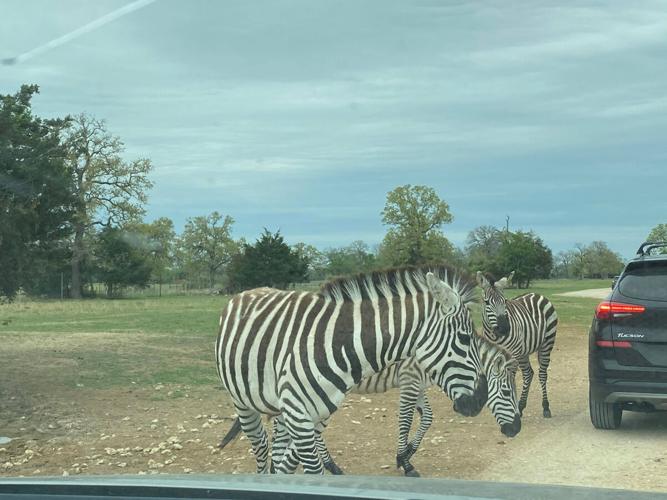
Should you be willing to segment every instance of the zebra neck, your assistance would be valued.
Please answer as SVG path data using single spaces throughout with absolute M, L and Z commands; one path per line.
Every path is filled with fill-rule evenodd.
M 428 311 L 428 300 L 425 309 L 424 300 L 420 295 L 385 299 L 356 301 L 343 303 L 339 320 L 336 326 L 336 343 L 342 347 L 342 352 L 349 362 L 350 373 L 354 384 L 358 384 L 361 380 L 381 371 L 390 365 L 414 355 L 416 346 L 424 332 Z

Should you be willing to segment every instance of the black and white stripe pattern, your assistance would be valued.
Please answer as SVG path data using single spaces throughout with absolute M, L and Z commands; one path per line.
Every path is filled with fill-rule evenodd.
M 363 379 L 402 359 L 414 356 L 426 372 L 455 402 L 455 408 L 465 414 L 477 413 L 484 403 L 474 393 L 479 377 L 469 352 L 473 325 L 467 305 L 474 297 L 472 283 L 447 267 L 433 269 L 405 268 L 333 281 L 325 285 L 319 293 L 257 289 L 231 297 L 220 318 L 220 331 L 215 347 L 218 373 L 236 408 L 242 429 L 251 442 L 260 474 L 269 471 L 267 437 L 260 415 L 281 415 L 290 438 L 292 451 L 286 454 L 286 459 L 302 462 L 306 473 L 323 473 L 323 466 L 316 448 L 316 427 L 335 411 L 348 391 Z
M 558 320 L 554 306 L 546 297 L 535 293 L 528 293 L 509 300 L 505 298 L 503 290 L 508 284 L 513 274 L 497 281 L 490 275 L 477 272 L 477 280 L 483 291 L 483 334 L 490 340 L 508 350 L 517 361 L 523 376 L 523 383 L 519 406 L 521 412 L 525 409 L 529 390 L 534 373 L 528 356 L 536 351 L 539 365 L 539 376 L 542 392 L 543 417 L 547 418 L 552 417 L 547 394 L 547 371 L 550 361 L 550 355 L 554 346 Z
M 420 476 L 409 461 L 418 449 L 425 434 L 431 425 L 433 412 L 426 396 L 426 389 L 432 385 L 431 379 L 421 368 L 415 358 L 410 358 L 391 365 L 378 373 L 363 380 L 349 392 L 363 394 L 382 393 L 395 388 L 400 388 L 399 429 L 397 460 L 397 468 L 402 468 L 407 476 Z M 487 404 L 504 434 L 513 438 L 520 430 L 521 424 L 514 386 L 515 362 L 509 353 L 496 345 L 476 335 L 472 336 L 471 349 L 477 368 L 488 380 L 488 397 Z M 279 461 L 289 443 L 289 437 L 282 426 L 282 420 L 278 417 L 274 421 L 274 437 L 271 457 Z M 318 427 L 318 449 L 326 469 L 335 474 L 343 473 L 329 453 L 321 437 L 321 432 L 327 426 L 325 421 Z M 412 425 L 415 408 L 420 415 L 420 424 L 412 440 L 408 442 L 409 432 Z

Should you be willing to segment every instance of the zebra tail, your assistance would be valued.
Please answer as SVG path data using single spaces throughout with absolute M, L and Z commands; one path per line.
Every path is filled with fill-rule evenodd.
M 222 439 L 218 446 L 219 449 L 223 449 L 223 448 L 237 437 L 242 430 L 239 417 L 237 417 L 234 422 L 232 426 L 225 436 Z

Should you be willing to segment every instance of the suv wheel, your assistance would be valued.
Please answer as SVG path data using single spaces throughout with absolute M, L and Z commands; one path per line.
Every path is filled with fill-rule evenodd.
M 607 403 L 598 401 L 594 399 L 589 390 L 589 408 L 591 421 L 594 427 L 598 429 L 617 429 L 620 425 L 622 417 L 622 410 L 619 403 Z

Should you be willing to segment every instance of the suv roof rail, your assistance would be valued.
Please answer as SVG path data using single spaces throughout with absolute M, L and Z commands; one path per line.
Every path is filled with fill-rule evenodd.
M 652 249 L 662 247 L 667 247 L 667 242 L 663 241 L 664 242 L 645 242 L 641 245 L 637 251 L 637 255 L 642 257 L 648 255 Z

